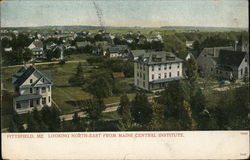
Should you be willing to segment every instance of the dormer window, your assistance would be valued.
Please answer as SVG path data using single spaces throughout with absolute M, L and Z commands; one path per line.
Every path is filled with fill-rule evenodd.
M 30 79 L 30 83 L 33 83 L 33 79 Z
M 45 82 L 44 78 L 42 78 L 42 82 Z

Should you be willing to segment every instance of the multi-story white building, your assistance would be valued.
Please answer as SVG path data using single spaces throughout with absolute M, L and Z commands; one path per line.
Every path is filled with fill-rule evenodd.
M 28 66 L 23 66 L 12 78 L 12 82 L 14 86 L 14 90 L 13 105 L 15 111 L 19 114 L 26 113 L 33 110 L 35 106 L 39 110 L 41 110 L 43 106 L 51 106 L 52 102 L 51 94 L 52 92 L 52 82 L 42 73 L 36 69 L 32 66 L 26 67 Z
M 149 91 L 156 91 L 164 89 L 164 88 L 168 82 L 182 78 L 182 60 L 178 58 L 172 53 L 170 52 L 161 51 L 159 52 L 147 52 L 134 61 L 134 83 L 136 87 Z

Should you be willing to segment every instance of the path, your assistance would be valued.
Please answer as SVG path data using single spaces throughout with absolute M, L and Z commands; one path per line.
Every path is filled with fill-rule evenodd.
M 57 64 L 61 61 L 54 61 L 52 62 L 46 62 L 34 63 L 35 67 L 37 65 L 44 65 L 53 64 Z M 18 65 L 4 66 L 0 67 L 3 68 L 10 68 L 21 67 L 25 65 L 27 66 L 32 65 L 33 65 L 33 63 L 30 63 L 26 64 Z M 73 63 L 86 62 L 86 60 L 76 60 L 78 61 L 74 60 L 75 61 L 71 60 L 73 61 L 65 61 L 65 63 Z

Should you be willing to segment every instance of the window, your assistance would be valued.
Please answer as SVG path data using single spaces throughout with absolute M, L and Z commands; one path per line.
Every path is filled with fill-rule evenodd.
M 143 82 L 143 87 L 145 87 L 145 82 Z
M 50 93 L 50 86 L 48 86 L 48 90 Z
M 139 64 L 137 62 L 137 69 L 139 69 Z
M 167 73 L 164 73 L 164 78 L 167 78 Z
M 40 100 L 38 98 L 36 101 L 37 106 L 38 105 L 40 105 Z
M 143 73 L 143 80 L 145 80 L 145 73 Z
M 213 71 L 213 68 L 211 68 L 211 71 Z
M 242 76 L 243 74 L 243 69 L 240 70 L 241 74 Z
M 50 102 L 50 95 L 48 98 L 49 104 Z
M 18 101 L 16 104 L 16 108 L 19 109 L 21 108 L 21 105 Z
M 171 69 L 171 63 L 169 66 L 169 69 Z
M 42 98 L 42 103 L 43 105 L 46 104 L 46 97 Z
M 140 69 L 142 69 L 142 65 L 140 63 Z
M 167 64 L 164 65 L 164 70 L 168 69 L 167 68 Z
M 247 62 L 247 58 L 245 58 L 245 62 Z
M 139 77 L 139 72 L 137 72 L 137 77 Z
M 154 80 L 154 74 L 152 74 L 152 80 Z
M 139 80 L 137 80 L 137 86 L 139 86 Z
M 33 83 L 33 79 L 30 79 L 30 83 Z
M 140 73 L 140 78 L 142 78 L 142 73 Z
M 178 70 L 177 75 L 178 76 L 180 76 L 180 72 Z
M 171 72 L 169 72 L 169 77 L 171 77 Z
M 42 87 L 42 91 L 43 93 L 46 92 L 46 88 L 44 87 Z
M 33 93 L 33 89 L 31 87 L 30 89 L 30 93 Z
M 181 67 L 180 66 L 178 62 L 177 64 L 177 68 Z
M 158 65 L 158 70 L 161 70 L 161 65 Z
M 145 72 L 145 65 L 143 65 L 143 69 Z
M 34 107 L 33 102 L 33 100 L 30 100 L 30 107 Z
M 154 66 L 152 66 L 152 71 L 154 71 Z
M 36 91 L 39 91 L 39 88 L 37 86 Z
M 158 74 L 158 79 L 161 79 L 161 74 Z

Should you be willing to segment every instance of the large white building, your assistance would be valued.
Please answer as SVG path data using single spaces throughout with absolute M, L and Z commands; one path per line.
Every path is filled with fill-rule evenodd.
M 182 60 L 178 58 L 172 53 L 170 52 L 161 51 L 159 52 L 147 52 L 144 54 L 138 57 L 139 58 L 134 61 L 134 82 L 135 86 L 144 90 L 151 91 L 156 91 L 164 89 L 164 88 L 168 82 L 182 78 Z
M 37 107 L 38 110 L 41 110 L 43 106 L 51 106 L 52 104 L 52 100 L 51 96 L 52 90 L 51 85 L 52 87 L 52 82 L 42 73 L 36 69 L 32 66 L 26 67 L 28 66 L 23 66 L 12 78 L 12 82 L 14 86 L 14 90 L 13 105 L 14 109 L 18 114 L 27 113 Z

